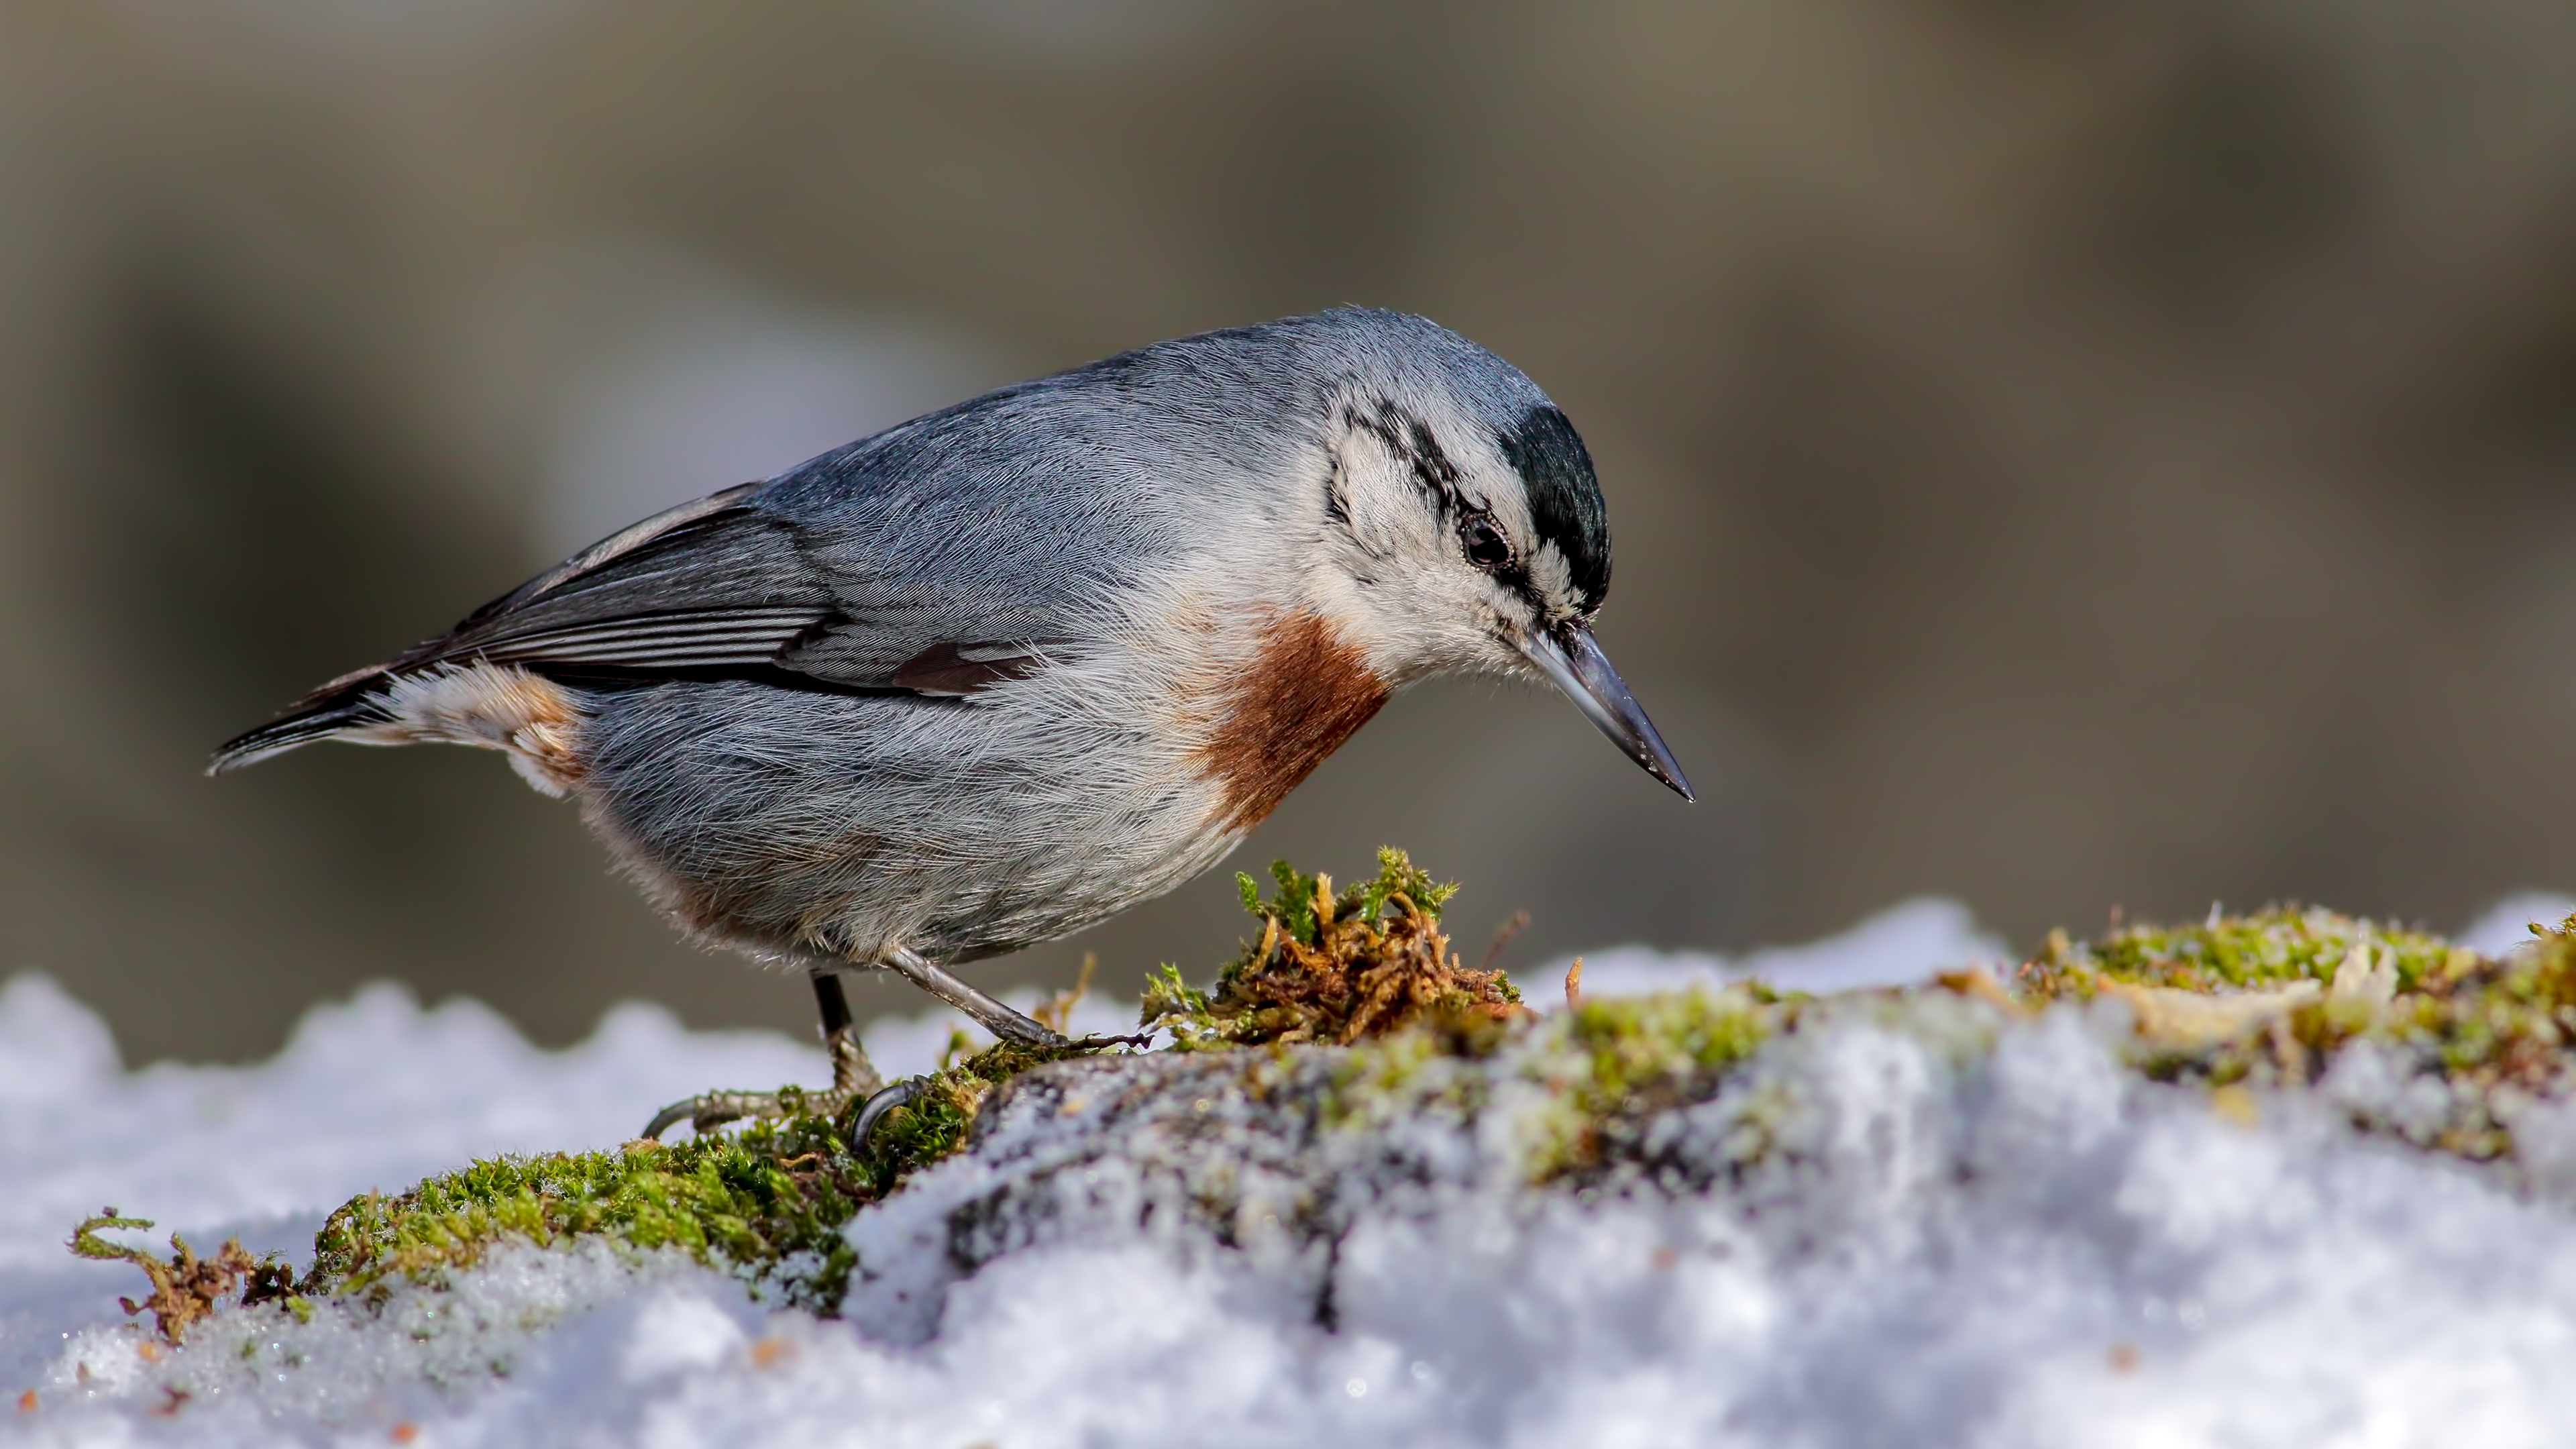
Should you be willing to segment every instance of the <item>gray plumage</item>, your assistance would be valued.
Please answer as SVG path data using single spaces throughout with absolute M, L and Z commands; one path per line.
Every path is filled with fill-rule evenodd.
M 1553 679 L 1647 768 L 1687 795 L 1677 768 L 1592 644 L 1587 625 L 1608 587 L 1609 535 L 1589 459 L 1565 418 L 1530 380 L 1491 353 L 1417 316 L 1346 309 L 1159 344 L 968 401 L 635 525 L 474 613 L 445 636 L 334 683 L 217 752 L 218 772 L 326 737 L 367 743 L 458 742 L 504 749 L 533 785 L 576 798 L 629 873 L 692 934 L 778 961 L 874 965 L 899 949 L 952 965 L 1064 935 L 1169 889 L 1211 865 L 1395 688 L 1444 670 L 1487 670 Z

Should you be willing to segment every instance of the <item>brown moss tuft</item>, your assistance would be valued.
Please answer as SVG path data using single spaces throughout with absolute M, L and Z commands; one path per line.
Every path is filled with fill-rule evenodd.
M 1314 1043 L 1341 1045 L 1422 1025 L 1469 1033 L 1526 1015 L 1517 992 L 1502 971 L 1465 967 L 1439 926 L 1439 912 L 1456 887 L 1435 883 L 1399 850 L 1381 849 L 1377 878 L 1335 894 L 1329 875 L 1302 876 L 1282 861 L 1272 866 L 1278 893 L 1266 903 L 1250 876 L 1238 876 L 1246 909 L 1262 923 L 1260 934 L 1205 994 L 1188 987 L 1170 966 L 1147 990 L 1141 1021 L 1146 1028 L 1169 1025 L 1182 1047 Z

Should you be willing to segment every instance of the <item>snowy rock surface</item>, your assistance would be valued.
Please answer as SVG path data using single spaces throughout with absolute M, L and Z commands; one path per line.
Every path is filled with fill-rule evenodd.
M 967 1155 L 931 1170 L 850 1225 L 865 1271 L 839 1322 L 768 1310 L 728 1277 L 677 1259 L 631 1265 L 600 1251 L 500 1253 L 443 1294 L 399 1288 L 377 1314 L 222 1314 L 178 1352 L 147 1355 L 113 1303 L 140 1275 L 62 1254 L 70 1224 L 105 1201 L 212 1243 L 302 1248 L 329 1206 L 484 1154 L 614 1144 L 653 1106 L 699 1087 L 819 1077 L 819 1053 L 782 1039 L 686 1033 L 657 1012 L 624 1008 L 573 1052 L 540 1053 L 472 1006 L 424 1012 L 389 990 L 315 1013 L 283 1055 L 262 1067 L 121 1069 L 97 1020 L 38 977 L 0 991 L 0 1381 L 0 1443 L 1307 1444 L 2562 1444 L 2576 1439 L 2576 1400 L 2559 1387 L 2576 1346 L 2576 1210 L 2546 1173 L 2524 1194 L 2500 1177 L 2353 1133 L 2331 1093 L 2264 1097 L 2252 1127 L 2114 1065 L 2106 1014 L 2059 1010 L 2025 1026 L 1937 997 L 1900 1010 L 1861 1002 L 1764 1049 L 1724 1094 L 1656 1122 L 1660 1174 L 1534 1192 L 1530 1157 L 1562 1112 L 1527 1044 L 1355 1085 L 1326 1052 L 1260 1069 L 1222 1056 L 1066 1065 L 1023 1081 Z M 1962 914 L 1917 905 L 1762 968 L 1776 979 L 1887 980 L 1997 957 Z M 923 1066 L 947 1024 L 894 1025 L 870 1042 L 893 1071 Z M 1632 952 L 1587 961 L 1587 993 L 1659 984 L 1652 957 Z M 1730 973 L 1697 957 L 1662 978 Z

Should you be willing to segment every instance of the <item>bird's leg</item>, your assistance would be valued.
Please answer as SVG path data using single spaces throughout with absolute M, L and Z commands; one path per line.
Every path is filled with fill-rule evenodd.
M 819 969 L 812 974 L 826 1047 L 835 1068 L 832 1088 L 818 1093 L 792 1087 L 775 1092 L 711 1092 L 671 1105 L 657 1114 L 642 1136 L 650 1139 L 684 1119 L 701 1133 L 742 1118 L 778 1118 L 805 1111 L 836 1118 L 854 1102 L 866 1102 L 853 1142 L 864 1145 L 868 1130 L 891 1108 L 910 1101 L 921 1084 L 911 1081 L 886 1086 L 862 1050 L 837 974 Z M 973 987 L 908 948 L 895 947 L 879 962 L 971 1018 L 999 1039 L 1027 1047 L 1058 1048 L 1074 1045 L 1066 1037 Z
M 1124 1036 L 1071 1039 L 973 987 L 909 949 L 896 946 L 879 962 L 975 1020 L 999 1039 L 1026 1047 L 1062 1051 L 1093 1052 L 1116 1046 L 1145 1047 L 1152 1039 L 1152 1032 Z M 864 1151 L 873 1128 L 893 1109 L 911 1104 L 923 1093 L 926 1078 L 907 1078 L 882 1087 L 866 1098 L 850 1133 L 849 1144 L 854 1152 Z M 1087 985 L 1090 971 L 1087 964 L 1083 980 Z
M 880 963 L 977 1022 L 1000 1040 L 1030 1047 L 1059 1048 L 1074 1045 L 1058 1032 L 968 984 L 908 948 L 898 946 L 889 951 Z M 922 1079 L 905 1079 L 876 1090 L 867 1098 L 851 1131 L 850 1144 L 854 1151 L 863 1151 L 874 1126 L 891 1110 L 915 1101 L 923 1087 Z
M 818 970 L 811 975 L 820 1016 L 824 1043 L 833 1065 L 833 1093 L 836 1113 L 839 1105 L 874 1094 L 883 1086 L 882 1078 L 865 1053 L 837 973 Z
M 894 947 L 882 960 L 883 965 L 970 1017 L 1000 1040 L 1031 1047 L 1060 1047 L 1068 1044 L 1066 1037 L 975 988 L 905 947 Z
M 769 1092 L 720 1091 L 707 1093 L 670 1105 L 656 1115 L 641 1136 L 657 1140 L 661 1132 L 686 1119 L 700 1134 L 743 1118 L 785 1118 L 803 1111 L 835 1119 L 853 1102 L 876 1096 L 884 1083 L 867 1057 L 854 1024 L 838 974 L 828 969 L 813 969 L 810 974 L 821 1021 L 823 1041 L 833 1067 L 832 1087 L 819 1091 L 791 1087 Z

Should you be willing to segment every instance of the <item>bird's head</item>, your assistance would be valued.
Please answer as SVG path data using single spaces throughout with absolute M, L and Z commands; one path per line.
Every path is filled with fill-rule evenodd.
M 1589 451 L 1564 413 L 1526 376 L 1490 352 L 1419 318 L 1373 312 L 1329 314 L 1354 334 L 1332 351 L 1340 370 L 1326 397 L 1320 543 L 1310 587 L 1337 624 L 1392 683 L 1460 670 L 1542 678 L 1564 692 L 1613 742 L 1658 780 L 1692 799 L 1679 766 L 1598 646 L 1590 627 L 1611 582 L 1611 537 Z

